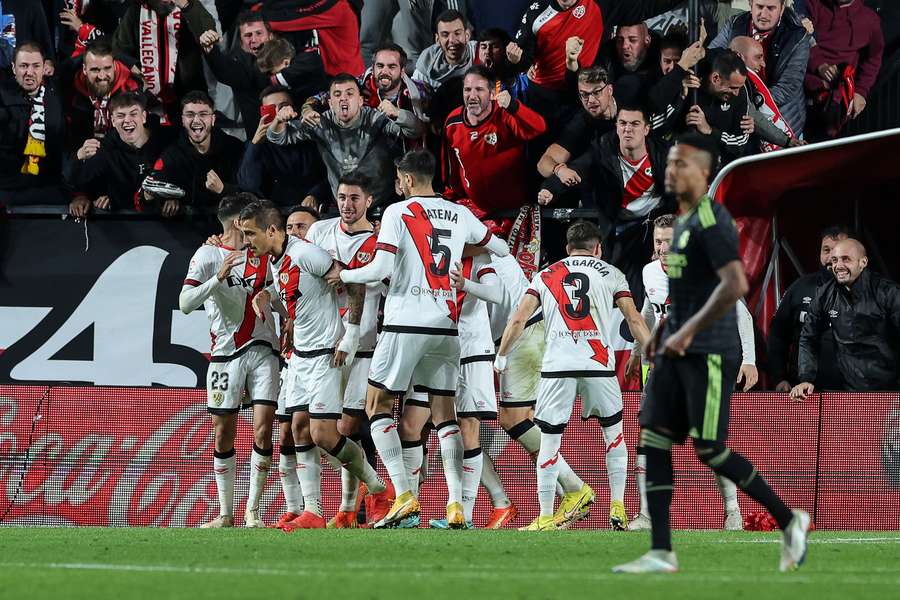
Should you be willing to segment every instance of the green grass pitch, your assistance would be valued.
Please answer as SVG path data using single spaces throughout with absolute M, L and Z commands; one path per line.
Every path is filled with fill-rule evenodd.
M 675 532 L 674 540 L 682 572 L 671 575 L 637 576 L 613 575 L 609 567 L 639 556 L 648 546 L 648 534 L 583 531 L 532 533 L 513 531 L 343 531 L 321 530 L 285 534 L 277 530 L 119 529 L 91 528 L 1 528 L 0 533 L 0 599 L 132 599 L 273 598 L 281 600 L 354 598 L 417 599 L 531 598 L 750 599 L 900 598 L 900 532 L 813 532 L 806 564 L 797 572 L 783 575 L 777 571 L 780 533 Z

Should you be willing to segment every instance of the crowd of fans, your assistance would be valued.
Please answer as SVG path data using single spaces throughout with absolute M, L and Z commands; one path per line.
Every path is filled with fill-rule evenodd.
M 496 28 L 473 31 L 463 2 L 362 0 L 1 0 L 0 11 L 0 206 L 67 204 L 72 215 L 85 219 L 97 211 L 133 210 L 170 216 L 212 213 L 223 195 L 246 190 L 286 208 L 298 204 L 317 211 L 332 212 L 339 177 L 356 170 L 375 181 L 373 215 L 398 199 L 393 161 L 410 148 L 428 147 L 443 165 L 435 187 L 449 199 L 467 206 L 497 234 L 508 238 L 539 230 L 538 205 L 593 209 L 604 236 L 604 256 L 626 273 L 635 298 L 642 298 L 641 268 L 653 258 L 653 220 L 674 210 L 674 202 L 662 194 L 666 152 L 679 134 L 692 130 L 716 139 L 724 162 L 838 136 L 849 120 L 861 115 L 880 69 L 884 44 L 878 15 L 859 0 L 749 0 L 750 9 L 720 22 L 705 21 L 699 42 L 688 43 L 682 0 L 536 0 L 527 6 L 515 33 Z M 544 223 L 543 256 L 553 260 L 563 253 L 558 224 Z

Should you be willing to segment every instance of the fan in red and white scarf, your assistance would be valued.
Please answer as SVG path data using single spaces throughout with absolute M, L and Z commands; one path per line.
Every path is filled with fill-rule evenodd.
M 84 21 L 85 16 L 93 0 L 64 0 L 64 7 L 60 14 L 60 22 L 65 26 L 69 27 L 76 35 L 74 49 L 72 53 L 72 57 L 78 57 L 84 53 L 88 44 L 93 41 L 105 35 L 104 32 L 94 25 Z
M 765 68 L 765 48 L 762 42 L 753 38 L 745 36 L 738 36 L 730 43 L 729 48 L 737 53 L 744 62 L 748 70 L 748 85 L 752 86 L 751 95 L 758 110 L 764 115 L 791 140 L 795 139 L 796 135 L 783 117 L 761 73 Z M 781 147 L 760 139 L 760 151 L 765 152 L 771 152 Z

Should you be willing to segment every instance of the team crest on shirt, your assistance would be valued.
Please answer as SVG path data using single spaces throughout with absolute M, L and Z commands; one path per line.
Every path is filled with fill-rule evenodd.
M 250 257 L 249 260 L 249 264 L 254 268 L 258 268 L 260 264 L 260 259 L 257 257 Z
M 217 407 L 221 406 L 224 400 L 224 394 L 219 391 L 214 391 L 212 394 L 212 400 L 213 404 Z
M 573 15 L 576 19 L 580 19 L 585 15 L 586 11 L 584 5 L 580 5 L 573 10 Z
M 649 177 L 652 177 L 653 173 L 652 171 L 652 167 L 649 167 L 648 165 L 648 167 L 644 169 L 644 174 Z
M 688 243 L 690 236 L 690 231 L 685 229 L 680 236 L 678 241 L 678 245 L 679 249 L 685 248 Z
M 357 260 L 362 263 L 367 263 L 371 261 L 372 256 L 370 252 L 359 251 L 356 256 Z
M 282 273 L 279 275 L 279 279 L 282 284 L 286 286 L 289 281 L 289 274 L 287 273 Z
M 498 138 L 498 137 L 496 132 L 490 132 L 492 133 L 488 133 L 485 137 L 485 141 L 492 146 L 497 144 Z
M 810 304 L 812 299 L 813 298 L 806 296 L 808 297 L 803 297 L 802 302 L 804 304 Z
M 838 311 L 831 309 L 833 310 L 829 310 L 828 314 L 829 318 L 837 318 L 838 316 Z

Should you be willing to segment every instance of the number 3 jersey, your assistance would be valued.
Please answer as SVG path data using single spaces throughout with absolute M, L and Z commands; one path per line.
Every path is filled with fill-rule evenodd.
M 324 278 L 333 265 L 333 259 L 325 250 L 307 241 L 288 235 L 283 255 L 271 264 L 272 274 L 276 281 L 278 292 L 287 310 L 289 320 L 293 322 L 293 348 L 298 353 L 332 352 L 343 333 L 343 326 L 340 318 L 337 294 L 327 283 Z
M 377 238 L 372 230 L 355 232 L 346 231 L 339 217 L 316 222 L 310 227 L 305 239 L 327 251 L 331 257 L 349 269 L 359 268 L 371 262 L 374 257 Z M 377 334 L 377 318 L 383 285 L 379 283 L 366 286 L 366 291 L 362 317 L 360 323 L 359 357 L 360 353 L 370 353 L 374 350 Z M 345 286 L 341 286 L 337 291 L 342 318 L 346 321 L 349 315 L 349 302 Z
M 212 279 L 216 279 L 210 294 L 203 305 L 209 321 L 212 341 L 211 355 L 222 360 L 228 360 L 250 346 L 265 344 L 275 350 L 278 346 L 274 320 L 271 315 L 264 321 L 257 317 L 251 305 L 252 300 L 270 281 L 268 256 L 258 257 L 248 250 L 243 251 L 244 259 L 235 265 L 224 280 L 219 283 L 216 278 L 226 256 L 235 250 L 231 248 L 204 245 L 197 250 L 191 260 L 184 286 L 196 287 L 207 284 Z
M 618 269 L 596 257 L 586 256 L 570 256 L 544 269 L 536 274 L 527 292 L 539 300 L 543 308 L 546 346 L 542 366 L 542 377 L 573 377 L 596 376 L 602 373 L 615 372 L 615 357 L 608 342 L 608 331 L 616 299 L 631 296 L 625 276 Z
M 449 270 L 461 259 L 465 244 L 482 245 L 488 242 L 491 235 L 486 226 L 477 219 L 469 209 L 438 197 L 414 197 L 389 206 L 384 213 L 377 243 L 377 250 L 395 253 L 394 271 L 391 275 L 384 311 L 384 331 L 446 335 L 457 335 L 458 311 L 456 290 L 450 286 Z

